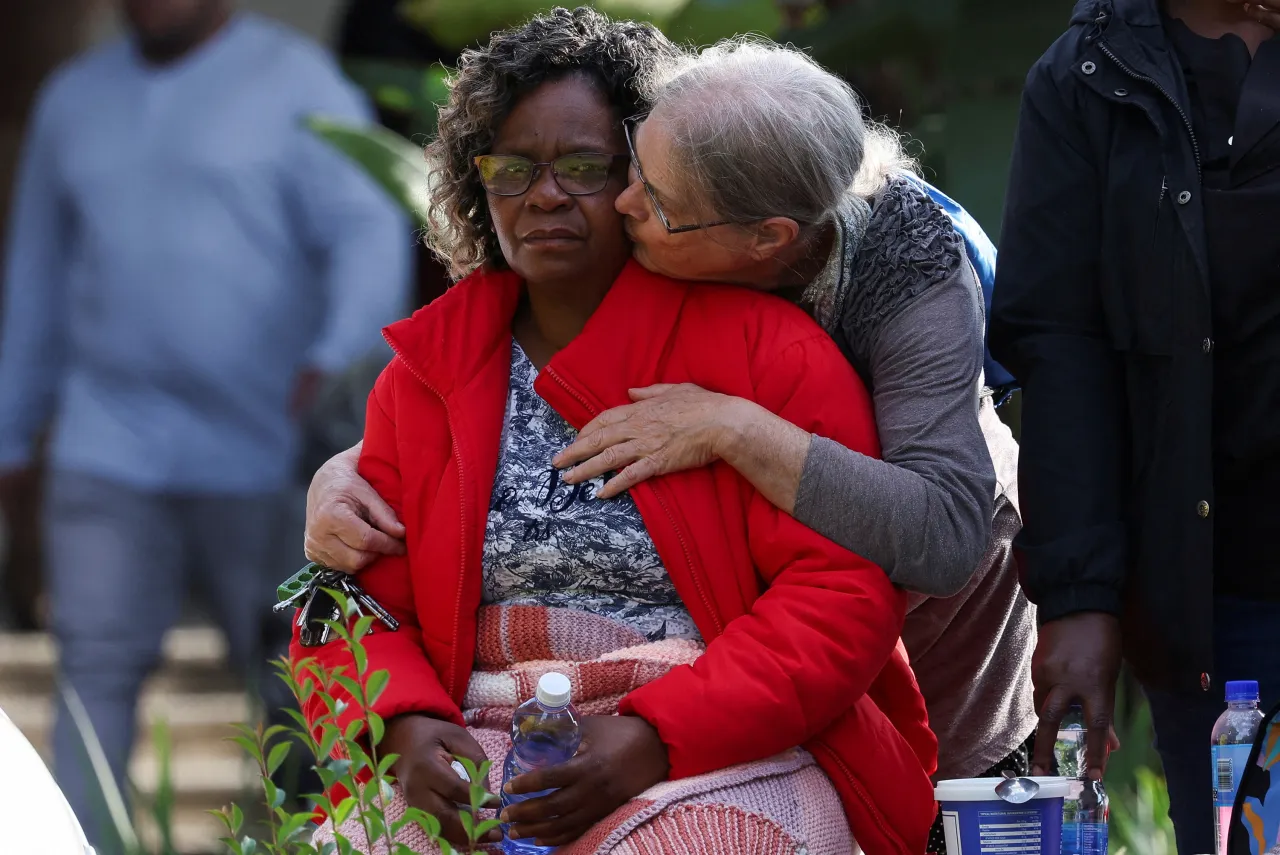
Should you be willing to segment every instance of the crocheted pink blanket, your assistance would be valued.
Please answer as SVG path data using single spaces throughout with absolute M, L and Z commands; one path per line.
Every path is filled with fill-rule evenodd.
M 798 748 L 770 758 L 696 777 L 659 784 L 625 804 L 578 841 L 557 851 L 563 855 L 653 855 L 676 852 L 691 855 L 854 855 L 860 851 L 852 839 L 840 800 L 829 780 L 808 753 Z M 702 644 L 676 638 L 652 643 L 635 631 L 614 621 L 578 611 L 521 606 L 488 606 L 480 610 L 476 666 L 465 695 L 464 714 L 468 727 L 493 763 L 488 784 L 491 792 L 499 792 L 502 762 L 510 747 L 509 727 L 515 706 L 532 696 L 540 677 L 551 670 L 566 674 L 572 681 L 575 707 L 584 715 L 616 715 L 619 700 L 631 691 L 666 674 L 673 667 L 694 662 L 703 652 Z M 355 816 L 342 825 L 341 832 L 367 855 L 388 855 L 382 840 L 368 846 Z M 422 853 L 439 853 L 416 826 L 403 830 L 397 840 Z M 398 788 L 387 812 L 392 821 L 402 813 L 406 804 Z M 332 823 L 326 822 L 314 836 L 317 846 L 333 839 Z

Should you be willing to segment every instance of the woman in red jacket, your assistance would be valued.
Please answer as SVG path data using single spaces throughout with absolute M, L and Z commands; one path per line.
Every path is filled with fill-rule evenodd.
M 383 558 L 359 576 L 364 588 L 400 619 L 401 629 L 367 637 L 369 668 L 390 670 L 391 682 L 374 707 L 387 723 L 385 748 L 401 756 L 394 770 L 408 802 L 437 816 L 452 837 L 462 837 L 453 804 L 467 798 L 448 762 L 453 754 L 486 759 L 476 738 L 473 670 L 495 656 L 477 640 L 482 607 L 538 607 L 556 613 L 547 622 L 607 622 L 632 640 L 700 654 L 626 693 L 613 714 L 586 717 L 583 748 L 569 763 L 515 780 L 515 792 L 558 791 L 507 809 L 511 834 L 553 845 L 570 843 L 662 801 L 653 787 L 779 756 L 826 773 L 803 785 L 752 805 L 749 815 L 811 853 L 855 851 L 846 831 L 826 829 L 800 841 L 784 816 L 839 802 L 857 844 L 870 853 L 921 853 L 935 809 L 928 779 L 937 757 L 921 699 L 899 643 L 906 601 L 877 567 L 794 521 L 724 463 L 654 479 L 611 501 L 594 500 L 591 487 L 561 485 L 550 459 L 596 414 L 626 402 L 629 388 L 684 381 L 737 396 L 865 454 L 878 452 L 869 397 L 830 338 L 799 308 L 745 289 L 686 285 L 648 272 L 635 263 L 614 201 L 626 185 L 627 148 L 621 120 L 644 109 L 632 82 L 669 44 L 647 25 L 618 23 L 584 9 L 549 13 L 465 56 L 430 153 L 438 165 L 432 241 L 437 250 L 476 270 L 441 299 L 384 332 L 396 355 L 370 397 L 360 471 L 407 524 L 406 555 Z M 679 832 L 705 851 L 744 851 L 732 828 L 714 826 L 723 804 Z M 351 666 L 343 645 L 294 646 L 295 659 L 315 655 L 325 667 Z M 509 646 L 536 646 L 535 632 L 509 628 Z M 682 804 L 695 819 L 713 798 Z

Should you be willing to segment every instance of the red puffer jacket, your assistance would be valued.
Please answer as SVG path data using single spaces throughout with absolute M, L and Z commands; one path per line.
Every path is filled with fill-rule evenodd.
M 899 639 L 906 604 L 879 568 L 806 528 L 762 498 L 735 470 L 721 463 L 644 482 L 630 491 L 666 568 L 708 645 L 701 659 L 637 690 L 623 700 L 622 713 L 642 716 L 658 730 L 669 751 L 672 778 L 685 777 L 765 757 L 799 744 L 811 750 L 842 796 L 854 835 L 869 855 L 923 853 L 935 809 L 929 777 L 936 765 L 936 742 Z M 360 472 L 394 508 L 407 527 L 407 557 L 386 557 L 360 575 L 364 588 L 402 621 L 401 629 L 365 638 L 370 669 L 388 669 L 393 677 L 375 707 L 383 718 L 416 711 L 461 723 L 460 705 L 474 662 L 484 532 L 509 382 L 511 322 L 523 286 L 514 274 L 481 272 L 470 277 L 429 306 L 384 331 L 397 356 L 383 373 L 370 399 Z M 872 455 L 878 450 L 870 398 L 831 340 L 799 309 L 775 298 L 738 288 L 682 284 L 650 273 L 631 262 L 580 335 L 540 373 L 535 389 L 576 429 L 604 410 L 628 402 L 628 388 L 684 381 L 755 401 L 795 424 Z M 294 658 L 315 655 L 328 667 L 352 664 L 342 644 L 303 649 L 295 645 Z M 304 709 L 312 721 L 323 708 Z

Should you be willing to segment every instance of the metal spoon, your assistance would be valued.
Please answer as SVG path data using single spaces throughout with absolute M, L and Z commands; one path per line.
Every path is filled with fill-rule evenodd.
M 1034 798 L 1040 789 L 1040 785 L 1031 778 L 1017 776 L 1014 772 L 1007 770 L 1003 772 L 1004 779 L 996 785 L 995 792 L 999 798 L 1012 804 L 1022 804 Z

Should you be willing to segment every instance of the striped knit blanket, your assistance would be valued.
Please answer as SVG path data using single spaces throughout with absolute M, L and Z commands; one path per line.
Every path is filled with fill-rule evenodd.
M 696 777 L 659 784 L 624 805 L 575 843 L 557 850 L 562 855 L 652 855 L 671 852 L 686 855 L 855 855 L 860 852 L 851 836 L 838 794 L 809 753 L 797 748 L 771 758 Z M 575 705 L 582 715 L 615 715 L 621 698 L 631 691 L 700 656 L 703 645 L 684 639 L 650 642 L 634 630 L 607 619 L 578 611 L 521 606 L 488 606 L 480 610 L 476 667 L 465 696 L 464 715 L 469 729 L 493 763 L 488 784 L 491 792 L 499 792 L 502 762 L 510 747 L 509 727 L 515 706 L 533 696 L 539 678 L 550 670 L 566 674 L 572 681 Z M 344 822 L 341 832 L 367 855 L 388 855 L 383 841 L 367 846 L 357 817 Z M 405 828 L 398 839 L 420 853 L 438 853 L 418 828 Z M 405 802 L 398 789 L 387 813 L 391 821 L 403 813 Z M 315 834 L 317 846 L 333 839 L 333 826 L 327 821 Z

